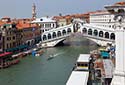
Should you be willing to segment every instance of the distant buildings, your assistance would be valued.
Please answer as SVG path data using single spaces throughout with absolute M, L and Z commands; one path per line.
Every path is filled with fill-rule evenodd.
M 41 32 L 44 32 L 52 29 L 57 28 L 57 21 L 52 19 L 53 18 L 47 17 L 40 17 L 42 18 L 38 18 L 32 21 L 32 23 L 36 23 L 40 25 L 41 29 Z
M 110 6 L 105 6 L 106 9 L 109 9 L 107 10 L 99 10 L 94 12 L 90 12 L 90 24 L 93 24 L 97 26 L 108 28 L 115 28 L 115 17 L 118 13 L 117 13 L 110 9 L 110 7 L 114 7 L 115 8 L 119 6 L 123 8 L 125 8 L 125 2 L 120 2 L 116 3 L 112 5 L 109 7 Z M 121 13 L 124 11 L 122 9 L 117 11 L 119 11 L 120 14 Z M 123 23 L 125 23 L 124 21 Z
M 93 24 L 97 26 L 108 28 L 115 28 L 115 23 L 114 18 L 115 20 L 115 15 L 118 15 L 114 11 L 109 9 L 111 8 L 106 6 L 104 7 L 108 9 L 109 10 L 99 10 L 92 12 L 85 13 L 81 14 L 75 14 L 62 16 L 62 14 L 58 15 L 60 16 L 48 17 L 36 18 L 36 8 L 35 4 L 33 4 L 32 9 L 32 19 L 27 18 L 25 19 L 10 19 L 9 17 L 5 17 L 0 20 L 0 51 L 14 51 L 18 49 L 19 50 L 23 50 L 21 48 L 25 47 L 27 48 L 32 46 L 40 41 L 41 39 L 40 37 L 42 32 L 62 26 L 64 26 L 70 24 L 71 24 L 74 19 L 79 19 L 83 21 L 84 23 L 88 23 Z M 119 2 L 110 6 L 112 7 L 123 6 L 121 7 L 125 8 L 125 3 L 123 2 Z M 120 12 L 123 12 L 122 8 L 121 10 L 117 10 Z M 22 47 L 21 46 L 21 45 L 26 45 Z M 19 49 L 18 46 L 20 47 Z
M 63 15 L 59 16 L 54 16 L 53 19 L 57 21 L 57 23 L 58 27 L 67 25 L 72 23 L 73 19 L 79 19 L 85 22 L 85 23 L 89 23 L 89 13 L 85 13 L 87 14 L 77 14 L 69 15 L 61 16 Z
M 5 17 L 1 19 L 0 22 L 0 51 L 3 52 L 7 51 L 16 52 L 21 51 L 28 48 L 32 46 L 40 41 L 40 30 L 38 24 L 31 24 L 32 19 L 12 19 L 12 21 L 9 17 Z

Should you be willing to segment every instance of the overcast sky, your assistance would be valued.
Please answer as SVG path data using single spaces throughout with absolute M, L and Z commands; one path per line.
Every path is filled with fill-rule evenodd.
M 5 17 L 3 16 L 8 16 L 12 18 L 29 18 L 33 15 L 31 15 L 32 9 L 32 4 L 35 3 L 37 7 L 37 17 L 45 16 L 49 15 L 47 16 L 59 15 L 57 14 L 62 13 L 62 15 L 69 14 L 83 13 L 91 11 L 99 10 L 104 9 L 104 5 L 111 5 L 115 3 L 121 1 L 125 1 L 123 0 L 0 0 L 0 18 Z

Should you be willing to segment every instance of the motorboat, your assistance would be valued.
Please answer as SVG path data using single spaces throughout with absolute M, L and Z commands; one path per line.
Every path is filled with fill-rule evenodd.
M 47 60 L 50 60 L 54 58 L 54 55 L 50 55 Z

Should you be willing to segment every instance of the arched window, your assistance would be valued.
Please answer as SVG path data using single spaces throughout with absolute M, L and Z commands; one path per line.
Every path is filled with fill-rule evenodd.
M 105 38 L 109 38 L 109 33 L 107 32 L 105 32 Z
M 67 31 L 68 34 L 71 33 L 71 28 L 68 28 Z
M 119 13 L 123 13 L 125 11 L 123 9 L 119 9 L 118 12 Z
M 59 30 L 57 33 L 58 37 L 62 36 L 61 35 L 61 32 Z
M 47 39 L 46 35 L 43 35 L 43 41 L 46 40 L 47 40 Z
M 63 29 L 62 34 L 65 35 L 66 33 L 65 29 L 64 31 Z
M 97 36 L 98 35 L 98 31 L 96 30 L 94 30 L 94 36 Z
M 111 39 L 115 40 L 115 34 L 113 33 L 111 33 L 110 38 Z
M 89 29 L 88 31 L 88 35 L 92 35 L 92 29 Z
M 27 45 L 30 45 L 30 41 L 29 42 L 28 40 Z
M 99 37 L 103 37 L 103 31 L 100 31 L 99 33 Z
M 87 33 L 87 29 L 85 28 L 84 27 L 82 31 L 85 35 Z
M 48 34 L 48 39 L 51 39 L 51 34 Z
M 56 38 L 56 32 L 53 32 L 53 38 Z

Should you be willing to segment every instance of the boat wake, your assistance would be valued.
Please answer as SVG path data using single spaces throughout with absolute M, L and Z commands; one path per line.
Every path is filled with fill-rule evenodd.
M 52 54 L 51 54 L 47 60 L 53 59 L 55 57 L 60 55 L 64 53 L 65 52 L 60 52 L 62 53 Z
M 65 52 L 62 52 L 54 54 L 51 56 L 55 57 L 64 53 Z

